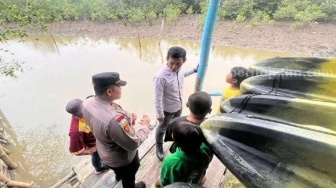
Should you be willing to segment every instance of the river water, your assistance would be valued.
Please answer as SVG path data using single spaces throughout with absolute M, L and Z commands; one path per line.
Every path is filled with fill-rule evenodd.
M 19 164 L 18 173 L 14 179 L 28 182 L 34 181 L 38 187 L 48 187 L 56 182 L 69 172 L 71 168 L 80 158 L 69 154 L 68 149 L 69 142 L 68 133 L 71 116 L 65 110 L 66 103 L 73 98 L 84 98 L 89 95 L 94 94 L 91 82 L 91 75 L 106 71 L 115 71 L 120 73 L 122 79 L 128 82 L 127 86 L 122 88 L 122 98 L 117 102 L 122 105 L 125 110 L 136 113 L 139 117 L 146 113 L 154 119 L 152 79 L 155 72 L 165 65 L 165 58 L 167 50 L 170 46 L 177 45 L 184 47 L 187 51 L 187 61 L 182 68 L 189 69 L 195 68 L 199 61 L 200 43 L 181 41 L 161 41 L 159 46 L 159 40 L 131 39 L 98 38 L 54 37 L 55 41 L 49 36 L 38 36 L 29 38 L 22 42 L 14 40 L 5 43 L 0 43 L 0 48 L 8 50 L 12 53 L 1 51 L 1 56 L 7 60 L 15 59 L 20 62 L 24 62 L 24 72 L 19 74 L 17 79 L 1 77 L 0 82 L 0 109 L 7 119 L 7 129 L 11 131 L 12 142 L 9 146 L 12 151 L 11 157 Z M 228 47 L 214 46 L 211 52 L 203 89 L 205 91 L 221 91 L 225 86 L 225 78 L 230 69 L 234 66 L 247 66 L 259 59 L 279 56 L 294 56 L 289 54 L 248 49 L 240 49 Z M 194 91 L 195 75 L 186 78 L 184 93 L 184 100 Z M 213 97 L 214 106 L 218 105 L 219 97 Z

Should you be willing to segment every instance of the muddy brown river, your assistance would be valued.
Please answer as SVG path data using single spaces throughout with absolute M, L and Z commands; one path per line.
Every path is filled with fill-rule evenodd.
M 195 68 L 199 61 L 200 43 L 177 41 L 161 41 L 160 48 L 157 40 L 120 39 L 102 38 L 55 37 L 56 45 L 50 36 L 37 36 L 28 38 L 24 43 L 13 40 L 0 44 L 1 48 L 10 50 L 14 55 L 1 51 L 0 55 L 5 59 L 9 60 L 13 59 L 24 62 L 24 72 L 16 79 L 8 78 L 1 76 L 0 87 L 0 109 L 8 120 L 10 128 L 16 134 L 11 134 L 11 143 L 9 147 L 12 151 L 11 157 L 19 164 L 18 174 L 13 179 L 27 182 L 34 181 L 38 187 L 48 187 L 56 182 L 68 173 L 72 167 L 81 157 L 71 156 L 68 151 L 69 140 L 68 135 L 70 116 L 65 110 L 66 103 L 73 98 L 84 98 L 89 95 L 94 94 L 91 83 L 91 75 L 106 71 L 115 71 L 120 73 L 122 79 L 128 82 L 127 86 L 122 88 L 122 98 L 117 102 L 122 105 L 125 110 L 136 113 L 139 117 L 147 113 L 150 117 L 155 118 L 154 111 L 152 81 L 154 73 L 165 65 L 166 52 L 170 46 L 177 45 L 184 47 L 187 51 L 187 61 L 182 68 L 189 69 Z M 211 52 L 203 90 L 209 92 L 222 90 L 225 86 L 225 78 L 230 69 L 234 66 L 247 66 L 259 59 L 279 56 L 294 56 L 293 54 L 289 54 L 266 51 L 250 50 L 216 46 Z M 184 100 L 194 91 L 196 74 L 185 79 Z M 213 96 L 214 110 L 218 104 L 219 98 Z

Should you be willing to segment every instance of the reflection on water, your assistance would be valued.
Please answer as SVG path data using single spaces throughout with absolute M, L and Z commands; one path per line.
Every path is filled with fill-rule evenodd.
M 85 38 L 71 37 L 55 37 L 57 47 L 50 37 L 31 37 L 22 44 L 14 40 L 0 46 L 11 50 L 17 60 L 24 61 L 31 69 L 22 74 L 15 80 L 2 77 L 0 85 L 0 108 L 6 116 L 17 134 L 17 149 L 11 156 L 22 165 L 20 175 L 15 179 L 29 182 L 33 180 L 41 187 L 45 187 L 54 183 L 69 172 L 72 166 L 79 157 L 71 156 L 68 151 L 69 140 L 68 135 L 70 116 L 65 110 L 65 105 L 71 98 L 84 98 L 93 93 L 91 82 L 91 76 L 96 73 L 106 71 L 116 71 L 121 74 L 121 78 L 127 81 L 128 85 L 122 89 L 123 95 L 119 102 L 128 111 L 136 113 L 141 116 L 147 114 L 154 119 L 152 79 L 156 71 L 164 66 L 167 49 L 173 45 L 183 46 L 187 51 L 187 61 L 183 68 L 188 69 L 195 68 L 199 60 L 200 47 L 198 43 L 179 41 L 161 41 L 160 49 L 158 40 L 140 39 Z M 225 85 L 225 76 L 233 66 L 247 66 L 258 59 L 277 56 L 288 56 L 288 54 L 215 46 L 210 55 L 209 64 L 204 84 L 204 91 L 215 91 L 222 90 Z M 194 91 L 195 75 L 186 79 L 184 95 L 184 100 Z M 214 105 L 218 105 L 218 99 L 214 97 Z
M 36 182 L 39 186 L 44 187 L 50 185 L 50 181 L 54 181 L 64 175 L 64 169 L 69 169 L 70 163 L 70 156 L 67 151 L 68 145 L 66 141 L 69 137 L 65 134 L 61 133 L 55 129 L 49 127 L 45 128 L 40 128 L 22 132 L 19 130 L 17 130 L 17 134 L 20 139 L 18 145 L 10 147 L 11 151 L 13 151 L 11 155 L 15 161 L 19 163 L 20 167 L 17 173 L 15 173 L 16 177 L 13 179 L 22 179 L 28 182 L 32 181 Z

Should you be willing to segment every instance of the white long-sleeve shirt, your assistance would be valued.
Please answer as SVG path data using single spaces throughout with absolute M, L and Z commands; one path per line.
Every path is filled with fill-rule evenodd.
M 154 100 L 156 115 L 157 118 L 164 118 L 164 111 L 172 113 L 176 112 L 182 108 L 183 88 L 184 82 L 184 78 L 190 75 L 195 73 L 194 69 L 189 71 L 185 71 L 181 70 L 177 72 L 174 72 L 167 66 L 157 72 L 157 73 L 154 77 Z

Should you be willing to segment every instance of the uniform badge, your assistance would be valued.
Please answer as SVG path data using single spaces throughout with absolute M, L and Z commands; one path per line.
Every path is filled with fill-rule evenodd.
M 130 133 L 131 132 L 131 128 L 125 116 L 124 115 L 120 115 L 122 116 L 118 117 L 117 121 L 116 119 L 117 122 L 120 126 L 126 133 Z

